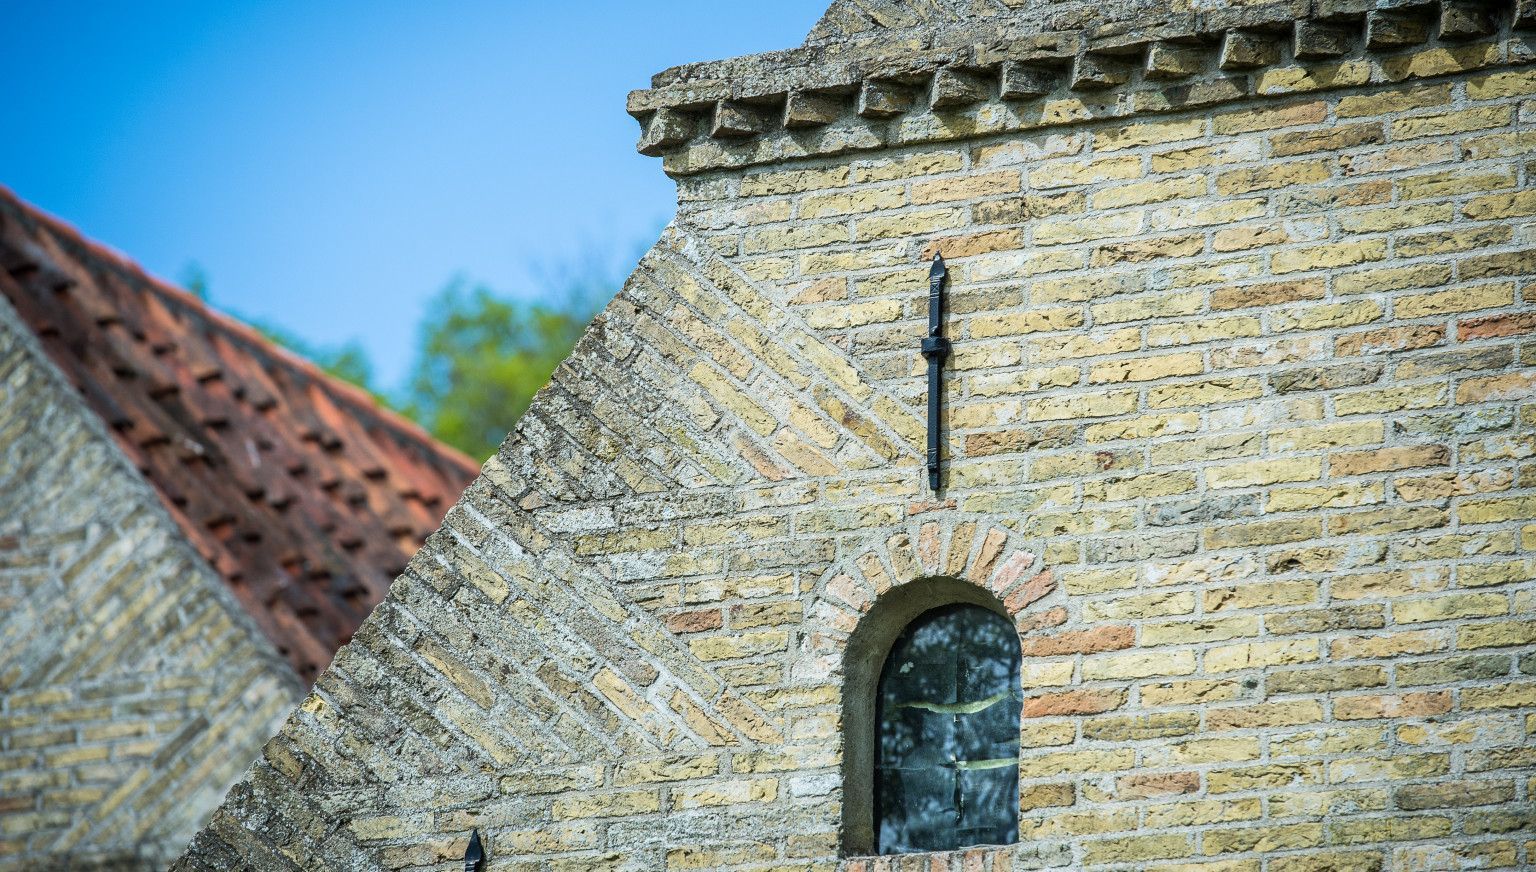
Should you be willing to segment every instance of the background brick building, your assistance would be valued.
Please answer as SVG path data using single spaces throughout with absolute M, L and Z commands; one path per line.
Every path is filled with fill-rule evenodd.
M 474 472 L 472 463 L 343 384 L 181 291 L 167 286 L 0 190 L 0 784 L 0 868 L 164 869 L 372 606 Z

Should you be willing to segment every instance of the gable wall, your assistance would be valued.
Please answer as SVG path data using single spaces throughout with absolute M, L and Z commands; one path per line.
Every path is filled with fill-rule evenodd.
M 1126 121 L 1088 121 L 983 137 L 958 124 L 944 141 L 682 178 L 679 216 L 475 482 L 175 869 L 457 869 L 472 827 L 485 834 L 492 870 L 886 868 L 886 862 L 840 861 L 842 655 L 866 611 L 891 588 L 929 575 L 962 579 L 1002 599 L 1023 634 L 1026 690 L 1019 847 L 903 860 L 900 869 L 1053 868 L 1263 870 L 1517 868 L 1536 862 L 1528 843 L 1533 697 L 1533 329 L 1528 70 L 1479 71 L 1476 51 L 1428 50 L 1400 63 L 1417 81 L 1327 88 L 1302 75 L 1271 97 Z M 946 490 L 937 501 L 924 490 L 920 335 L 930 246 L 940 243 L 952 269 Z
M 1025 664 L 1037 715 L 1024 723 L 1024 841 L 1075 843 L 1075 864 L 1170 862 L 1284 851 L 1268 868 L 1512 868 L 1526 863 L 1524 838 L 1502 835 L 1529 823 L 1530 737 L 1536 728 L 1533 437 L 1536 426 L 1536 201 L 1530 192 L 1536 144 L 1529 128 L 1536 74 L 1444 75 L 1405 85 L 1290 94 L 1199 112 L 1067 126 L 683 179 L 681 215 L 745 271 L 781 289 L 780 302 L 856 358 L 871 379 L 918 407 L 927 389 L 917 340 L 925 332 L 927 257 L 942 250 L 951 268 L 946 507 L 995 519 L 1032 541 L 1066 594 L 1061 627 L 1075 642 Z M 866 497 L 910 496 L 914 475 L 872 482 Z M 1258 868 L 1256 858 L 1216 868 Z
M 8 302 L 0 299 L 0 658 L 0 869 L 62 868 L 116 870 L 162 869 L 187 843 L 298 695 L 291 673 L 225 590 L 223 582 L 196 555 L 143 479 L 131 468 L 96 419 L 46 357 Z

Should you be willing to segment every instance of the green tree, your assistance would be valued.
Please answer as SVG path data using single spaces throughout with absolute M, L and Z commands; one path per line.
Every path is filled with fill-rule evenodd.
M 552 301 L 525 301 L 501 296 L 483 286 L 469 287 L 462 279 L 450 283 L 428 305 L 428 314 L 419 329 L 418 349 L 401 407 L 437 437 L 477 459 L 488 458 L 573 346 L 598 308 L 613 293 L 610 283 L 590 276 L 553 283 L 566 289 Z

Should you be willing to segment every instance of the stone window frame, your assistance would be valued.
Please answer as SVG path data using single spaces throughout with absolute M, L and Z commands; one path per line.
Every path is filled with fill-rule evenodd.
M 1051 571 L 1041 569 L 1035 551 L 1022 546 L 1021 537 L 989 518 L 954 517 L 918 522 L 875 539 L 832 567 L 816 584 L 807 617 L 815 628 L 808 636 L 794 670 L 805 676 L 834 674 L 841 682 L 843 723 L 841 764 L 842 810 L 838 849 L 845 869 L 881 868 L 901 858 L 938 860 L 947 856 L 1009 855 L 1016 846 L 979 846 L 954 852 L 871 855 L 875 844 L 873 796 L 875 730 L 874 710 L 879 674 L 892 643 L 911 620 L 929 609 L 965 602 L 993 610 L 1013 622 L 1022 642 L 1026 633 L 1066 622 L 1066 608 L 1051 602 L 1058 587 Z

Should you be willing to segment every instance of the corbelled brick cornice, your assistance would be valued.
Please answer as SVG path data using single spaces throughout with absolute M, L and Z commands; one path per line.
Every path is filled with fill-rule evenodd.
M 654 76 L 652 89 L 631 92 L 627 109 L 642 124 L 639 152 L 665 158 L 664 169 L 673 176 L 856 151 L 1200 107 L 1247 98 L 1418 79 L 1482 68 L 1530 63 L 1536 52 L 1525 33 L 1536 25 L 1536 0 L 1397 2 L 1377 0 L 1293 0 L 1287 2 L 1196 12 L 1138 8 L 1097 26 L 1048 29 L 1062 20 L 1027 11 L 976 18 L 946 25 L 912 26 L 845 41 L 812 42 L 796 49 L 673 68 Z

